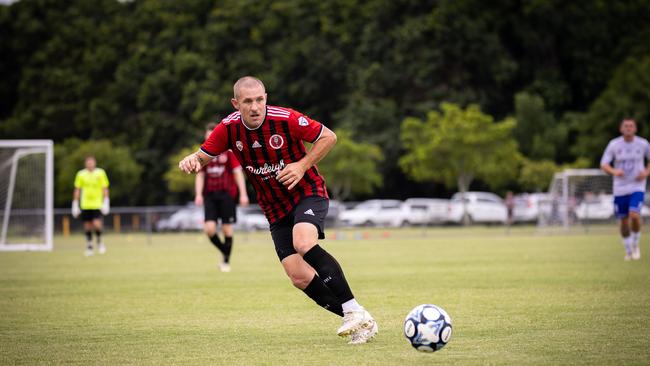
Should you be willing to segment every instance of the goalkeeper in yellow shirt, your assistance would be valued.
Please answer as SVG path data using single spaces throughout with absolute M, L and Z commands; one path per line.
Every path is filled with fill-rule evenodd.
M 94 156 L 87 156 L 85 160 L 85 168 L 77 172 L 74 183 L 74 193 L 72 207 L 72 215 L 76 218 L 80 216 L 83 222 L 86 238 L 86 245 L 85 255 L 90 256 L 94 254 L 92 236 L 93 230 L 95 234 L 99 254 L 103 254 L 107 251 L 101 237 L 102 231 L 102 216 L 108 214 L 110 209 L 109 192 L 109 182 L 106 174 L 104 170 L 96 166 L 96 160 Z

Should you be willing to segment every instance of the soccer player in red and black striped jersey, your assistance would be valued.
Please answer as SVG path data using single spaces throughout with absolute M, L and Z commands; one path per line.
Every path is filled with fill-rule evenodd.
M 204 231 L 212 243 L 223 254 L 223 260 L 219 265 L 221 272 L 230 272 L 229 262 L 233 244 L 234 224 L 237 220 L 236 213 L 236 199 L 242 207 L 248 205 L 249 201 L 241 166 L 231 150 L 227 150 L 213 159 L 196 175 L 195 184 L 195 204 L 199 206 L 204 205 Z M 211 121 L 206 127 L 206 140 L 217 124 Z M 217 232 L 217 223 L 220 219 L 224 239 L 222 243 Z
M 234 97 L 231 102 L 236 111 L 221 121 L 205 141 L 199 151 L 184 158 L 178 165 L 186 173 L 197 172 L 214 157 L 230 148 L 244 168 L 244 172 L 256 190 L 257 199 L 268 220 L 277 255 L 293 284 L 324 308 L 343 317 L 343 324 L 338 330 L 339 336 L 351 336 L 351 344 L 365 343 L 377 333 L 377 324 L 370 314 L 356 301 L 339 264 L 334 257 L 317 244 L 318 239 L 324 239 L 324 222 L 329 203 L 324 179 L 320 174 L 315 164 L 323 158 L 336 143 L 336 135 L 321 123 L 291 109 L 266 105 L 267 97 L 263 83 L 257 78 L 246 76 L 238 80 L 234 86 Z M 304 141 L 314 144 L 308 152 L 305 148 Z

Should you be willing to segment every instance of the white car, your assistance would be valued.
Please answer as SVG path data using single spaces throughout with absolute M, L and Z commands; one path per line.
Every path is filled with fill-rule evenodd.
M 416 225 L 423 225 L 440 224 L 447 221 L 448 211 L 450 201 L 447 199 L 421 198 L 410 198 L 404 201 L 404 205 L 408 211 L 408 223 Z
M 159 231 L 172 231 L 195 230 L 202 230 L 204 215 L 203 208 L 192 204 L 185 207 L 175 212 L 168 218 L 160 220 L 156 224 L 156 229 Z
M 267 230 L 269 229 L 269 224 L 267 219 L 259 205 L 255 204 L 251 204 L 246 207 L 237 206 L 237 221 L 235 224 L 234 229 L 238 231 L 244 231 Z
M 500 223 L 505 224 L 507 221 L 507 209 L 502 199 L 494 193 L 484 192 L 465 192 L 464 198 L 468 216 L 470 223 Z M 463 223 L 463 194 L 459 192 L 453 195 L 449 205 L 448 216 L 448 221 L 452 223 Z
M 546 193 L 526 193 L 514 196 L 513 221 L 516 222 L 534 222 L 538 220 L 541 215 L 550 215 L 551 207 L 550 196 Z
M 600 195 L 584 199 L 575 209 L 575 216 L 580 220 L 606 220 L 614 217 L 614 210 L 613 195 Z
M 375 199 L 362 202 L 353 208 L 340 213 L 339 220 L 343 226 L 386 226 L 395 227 L 409 225 L 408 216 L 408 211 L 401 200 L 383 200 Z

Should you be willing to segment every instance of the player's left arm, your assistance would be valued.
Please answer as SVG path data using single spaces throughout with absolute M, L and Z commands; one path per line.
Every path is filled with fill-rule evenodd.
M 102 206 L 100 210 L 101 211 L 103 215 L 108 215 L 110 211 L 110 201 L 109 182 L 105 172 L 103 172 L 102 182 L 103 200 Z
M 639 181 L 641 181 L 645 179 L 649 176 L 650 176 L 650 144 L 646 144 L 646 147 L 644 155 L 647 162 L 645 169 L 638 175 L 636 179 Z
M 323 125 L 320 137 L 314 142 L 312 147 L 303 158 L 296 162 L 286 165 L 284 169 L 278 174 L 277 179 L 290 190 L 294 188 L 302 178 L 307 170 L 324 158 L 334 146 L 337 140 L 335 133 Z

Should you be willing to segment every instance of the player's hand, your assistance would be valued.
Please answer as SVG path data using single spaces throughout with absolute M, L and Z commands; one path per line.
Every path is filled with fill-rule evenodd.
M 240 195 L 239 200 L 239 205 L 243 207 L 245 207 L 249 205 L 249 199 L 247 195 Z
M 78 218 L 81 212 L 78 200 L 73 200 L 71 209 L 73 218 Z
M 101 211 L 102 215 L 108 215 L 110 212 L 110 201 L 108 197 L 105 197 L 101 208 L 100 209 L 100 213 Z
M 614 169 L 612 175 L 617 177 L 621 177 L 624 176 L 624 171 L 620 169 Z
M 197 195 L 195 198 L 194 202 L 196 206 L 202 206 L 204 202 L 203 196 L 201 195 Z
M 193 173 L 199 172 L 201 170 L 202 166 L 198 156 L 195 152 L 183 158 L 179 163 L 179 168 L 184 172 L 188 174 Z
M 637 182 L 638 181 L 641 181 L 646 179 L 649 175 L 648 171 L 644 170 L 636 177 Z
M 286 165 L 284 168 L 277 176 L 276 179 L 279 181 L 290 190 L 294 188 L 303 177 L 306 170 L 300 162 L 296 162 Z

